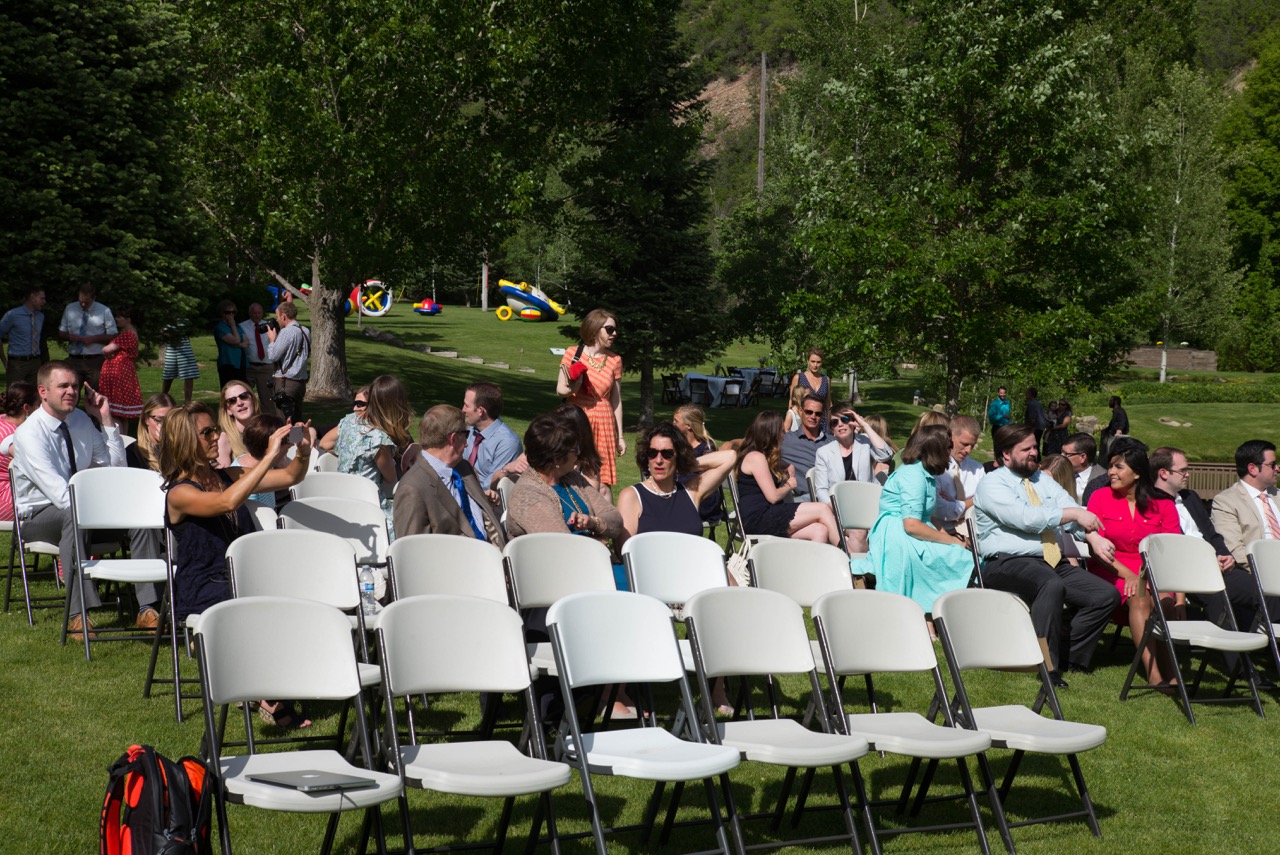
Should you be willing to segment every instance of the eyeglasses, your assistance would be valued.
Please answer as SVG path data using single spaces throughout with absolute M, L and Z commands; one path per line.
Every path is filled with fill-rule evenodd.
M 206 439 L 221 435 L 222 431 L 221 426 L 213 425 L 200 430 L 199 434 L 201 438 Z
M 1190 470 L 1189 467 L 1179 469 L 1171 469 L 1167 471 L 1182 476 L 1187 476 Z
M 664 449 L 656 449 L 651 447 L 646 450 L 646 459 L 653 460 L 660 456 L 665 460 L 669 461 L 674 459 L 675 455 L 675 450 L 670 448 Z
M 830 419 L 830 426 L 833 428 L 842 423 L 847 424 L 852 423 L 854 420 L 852 416 L 845 414 L 846 415 L 835 416 Z
M 610 335 L 615 335 L 617 331 L 617 327 L 613 325 L 605 325 L 603 328 L 604 332 Z
M 363 409 L 368 405 L 366 400 L 357 399 L 353 401 L 353 408 L 359 409 Z
M 252 392 L 247 390 L 241 394 L 229 397 L 224 399 L 224 403 L 229 407 L 239 401 L 243 401 L 246 402 L 251 400 L 253 396 Z
M 230 310 L 227 310 L 222 313 L 225 315 L 232 315 L 236 314 L 234 309 Z
M 1066 457 L 1081 456 L 1087 456 L 1086 452 L 1078 451 L 1069 451 L 1063 450 L 1062 454 Z
M 1274 470 L 1280 470 L 1280 461 L 1265 461 L 1259 465 L 1269 467 Z

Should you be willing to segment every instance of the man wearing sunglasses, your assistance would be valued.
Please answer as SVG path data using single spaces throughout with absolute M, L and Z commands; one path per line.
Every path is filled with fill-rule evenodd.
M 1280 503 L 1277 499 L 1277 457 L 1275 444 L 1265 440 L 1255 439 L 1244 443 L 1236 449 L 1235 462 L 1239 481 L 1214 497 L 1211 516 L 1213 524 L 1222 535 L 1229 550 L 1238 565 L 1247 567 L 1247 545 L 1256 539 L 1280 539 Z
M 816 457 L 818 450 L 832 441 L 831 435 L 827 433 L 823 419 L 825 400 L 814 395 L 810 395 L 802 402 L 800 430 L 784 433 L 780 451 L 782 463 L 794 465 L 797 484 L 794 494 L 796 501 L 809 501 L 806 473 L 816 465 Z

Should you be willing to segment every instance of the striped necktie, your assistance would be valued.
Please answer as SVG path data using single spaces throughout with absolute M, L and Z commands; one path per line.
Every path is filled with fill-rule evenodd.
M 1275 540 L 1280 540 L 1280 520 L 1278 520 L 1270 498 L 1267 492 L 1264 491 L 1258 494 L 1258 498 L 1261 503 L 1263 509 L 1262 513 L 1267 531 L 1267 538 Z

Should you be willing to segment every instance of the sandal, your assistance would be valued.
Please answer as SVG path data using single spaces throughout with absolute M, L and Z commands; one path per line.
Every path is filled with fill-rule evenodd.
M 285 729 L 303 729 L 311 726 L 312 722 L 299 710 L 295 710 L 289 701 L 280 701 L 273 703 L 263 700 L 258 707 L 259 718 L 266 724 Z

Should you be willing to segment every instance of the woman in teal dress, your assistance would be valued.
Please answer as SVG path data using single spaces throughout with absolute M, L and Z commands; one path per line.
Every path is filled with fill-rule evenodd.
M 949 429 L 940 425 L 920 429 L 902 453 L 903 465 L 890 475 L 881 495 L 878 517 L 869 535 L 869 560 L 876 575 L 877 589 L 909 596 L 929 614 L 937 597 L 946 592 L 966 587 L 973 569 L 972 558 L 963 539 L 933 527 L 930 522 L 936 499 L 935 478 L 946 472 L 950 451 Z

